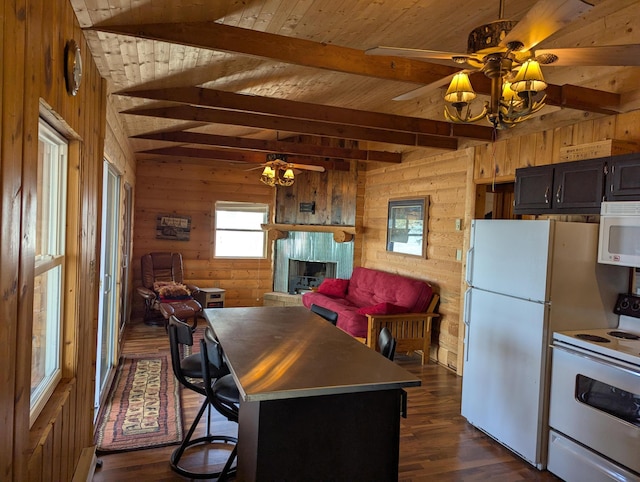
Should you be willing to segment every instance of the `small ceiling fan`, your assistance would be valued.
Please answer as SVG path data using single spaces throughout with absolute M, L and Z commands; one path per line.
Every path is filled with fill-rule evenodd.
M 318 172 L 325 172 L 325 168 L 321 166 L 291 163 L 288 160 L 287 155 L 283 154 L 276 153 L 267 155 L 267 161 L 259 166 L 248 169 L 251 170 L 262 168 L 263 170 L 260 179 L 262 182 L 270 186 L 274 186 L 278 185 L 285 186 L 291 186 L 294 182 L 295 174 L 295 170 L 306 170 Z
M 292 169 L 299 170 L 306 170 L 318 172 L 325 172 L 325 168 L 323 166 L 319 166 L 310 164 L 302 164 L 289 162 L 287 154 L 267 154 L 266 162 L 254 167 L 247 169 L 248 170 L 252 170 L 264 168 L 266 166 L 286 168 L 288 167 Z
M 508 127 L 527 118 L 545 104 L 540 93 L 547 87 L 538 65 L 569 66 L 640 66 L 640 44 L 551 49 L 533 49 L 540 43 L 591 9 L 593 5 L 583 0 L 539 0 L 527 13 L 521 21 L 504 20 L 504 0 L 500 0 L 498 20 L 475 28 L 469 33 L 466 53 L 381 46 L 367 50 L 365 54 L 441 60 L 467 67 L 453 78 L 445 99 L 457 110 L 456 114 L 445 109 L 445 117 L 454 122 L 474 122 L 486 116 L 497 127 Z M 464 77 L 471 71 L 482 71 L 492 82 L 491 105 L 486 105 L 486 111 L 476 116 L 462 114 L 462 110 L 475 96 L 470 84 Z M 393 100 L 404 100 L 417 96 L 424 90 L 434 86 L 427 86 L 399 97 Z M 506 97 L 503 88 L 505 83 L 510 83 Z

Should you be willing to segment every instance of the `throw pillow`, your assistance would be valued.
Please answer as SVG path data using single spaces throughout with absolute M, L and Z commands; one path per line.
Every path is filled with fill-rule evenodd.
M 358 314 L 367 315 L 381 315 L 396 314 L 405 313 L 408 311 L 407 308 L 390 303 L 386 302 L 382 302 L 375 305 L 364 307 L 359 308 L 357 311 Z
M 349 283 L 349 279 L 329 278 L 325 278 L 322 282 L 318 288 L 318 293 L 324 294 L 329 296 L 338 297 L 344 297 L 346 293 Z
M 172 282 L 160 282 L 154 284 L 154 289 L 155 287 L 161 299 L 170 300 L 184 299 L 189 298 L 191 294 L 187 287 L 184 284 Z

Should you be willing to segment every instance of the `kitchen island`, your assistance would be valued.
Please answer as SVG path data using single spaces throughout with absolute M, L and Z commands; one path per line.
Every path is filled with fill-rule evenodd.
M 406 395 L 402 387 L 421 385 L 419 379 L 305 308 L 294 306 L 205 309 L 205 317 L 217 336 L 241 395 L 238 435 L 238 480 L 397 480 L 398 471 L 400 416 L 406 405 Z

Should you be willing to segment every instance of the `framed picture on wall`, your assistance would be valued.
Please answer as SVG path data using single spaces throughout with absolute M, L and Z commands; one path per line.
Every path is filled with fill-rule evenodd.
M 392 252 L 425 257 L 426 253 L 426 244 L 427 234 L 426 229 L 427 223 L 428 201 L 427 196 L 422 198 L 400 199 L 390 200 L 388 206 L 387 241 L 386 251 Z
M 188 241 L 190 238 L 191 222 L 191 216 L 169 215 L 158 214 L 156 218 L 156 239 L 162 239 L 184 241 Z

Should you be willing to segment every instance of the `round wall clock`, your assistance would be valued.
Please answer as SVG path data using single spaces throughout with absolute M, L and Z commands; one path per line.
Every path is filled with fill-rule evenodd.
M 65 44 L 65 54 L 64 56 L 65 66 L 64 70 L 66 89 L 70 95 L 75 96 L 79 89 L 82 77 L 82 62 L 80 49 L 75 40 L 71 39 Z

